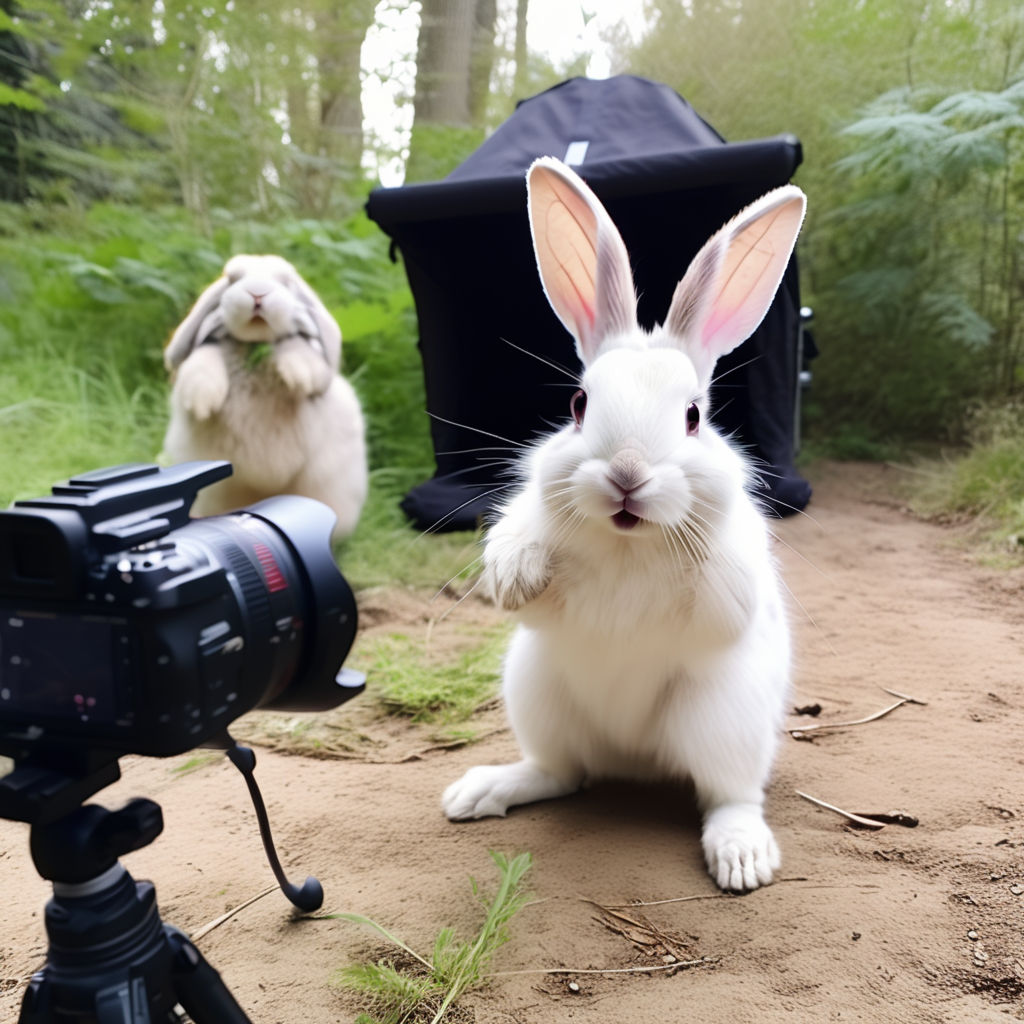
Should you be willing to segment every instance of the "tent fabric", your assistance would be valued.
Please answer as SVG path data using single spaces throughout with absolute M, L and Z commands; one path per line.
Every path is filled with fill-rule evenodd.
M 401 506 L 421 529 L 469 529 L 499 502 L 515 478 L 513 468 L 520 449 L 565 422 L 579 366 L 572 340 L 549 307 L 537 274 L 526 210 L 525 172 L 536 157 L 548 155 L 570 161 L 605 205 L 620 230 L 632 260 L 642 326 L 650 327 L 665 315 L 676 284 L 702 243 L 730 217 L 768 190 L 788 181 L 803 158 L 799 142 L 792 134 L 729 144 L 681 97 L 666 86 L 630 75 L 601 80 L 573 78 L 526 101 L 472 154 L 442 181 L 372 191 L 366 210 L 401 252 L 416 308 L 427 401 L 436 466 L 434 477 L 410 490 Z M 806 506 L 811 490 L 793 468 L 793 449 L 799 292 L 795 259 L 764 322 L 750 338 L 718 364 L 712 401 L 715 423 L 745 447 L 763 470 L 762 499 L 779 514 Z

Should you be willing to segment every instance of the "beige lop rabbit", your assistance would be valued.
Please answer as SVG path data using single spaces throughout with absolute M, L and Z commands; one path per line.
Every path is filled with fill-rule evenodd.
M 336 512 L 335 538 L 346 536 L 354 530 L 367 492 L 365 429 L 360 403 L 349 383 L 340 376 L 341 332 L 335 320 L 291 264 L 275 255 L 237 255 L 226 263 L 221 277 L 203 292 L 167 344 L 163 360 L 173 376 L 170 420 L 164 442 L 163 457 L 171 462 L 205 459 L 228 459 L 234 467 L 233 476 L 200 492 L 192 511 L 197 515 L 210 515 L 243 506 L 276 494 L 292 493 L 318 499 Z

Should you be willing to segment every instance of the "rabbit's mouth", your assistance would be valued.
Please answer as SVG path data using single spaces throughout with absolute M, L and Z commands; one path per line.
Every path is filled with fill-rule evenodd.
M 642 518 L 623 508 L 611 517 L 612 521 L 616 527 L 622 530 L 631 530 L 641 522 Z

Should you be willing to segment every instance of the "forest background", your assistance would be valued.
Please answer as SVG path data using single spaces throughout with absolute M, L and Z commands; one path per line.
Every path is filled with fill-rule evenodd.
M 673 86 L 730 142 L 792 131 L 803 143 L 805 160 L 795 179 L 810 196 L 810 216 L 800 241 L 803 300 L 814 307 L 819 357 L 804 412 L 805 456 L 901 459 L 950 452 L 928 466 L 932 511 L 997 517 L 1002 541 L 1024 533 L 1024 10 L 1012 0 L 647 0 L 627 22 L 567 0 L 301 0 L 286 5 L 260 0 L 0 0 L 0 503 L 46 492 L 53 481 L 96 466 L 157 456 L 165 424 L 167 385 L 161 345 L 199 292 L 234 251 L 275 251 L 296 263 L 343 326 L 345 370 L 365 403 L 372 463 L 372 497 L 362 526 L 342 556 L 356 585 L 435 579 L 429 559 L 395 556 L 394 536 L 407 530 L 396 500 L 433 470 L 413 307 L 401 265 L 389 261 L 387 240 L 362 212 L 368 192 L 381 182 L 436 180 L 457 164 L 524 98 L 574 74 L 623 72 L 647 76 Z M 531 45 L 530 24 L 563 10 L 578 27 Z

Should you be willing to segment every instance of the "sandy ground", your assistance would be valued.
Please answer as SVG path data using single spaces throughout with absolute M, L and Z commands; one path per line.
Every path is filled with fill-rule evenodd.
M 484 713 L 477 745 L 435 750 L 427 729 L 374 722 L 365 698 L 335 712 L 360 740 L 347 760 L 287 755 L 263 745 L 257 768 L 286 870 L 298 881 L 315 873 L 326 890 L 325 909 L 365 913 L 426 954 L 443 924 L 469 933 L 480 919 L 468 876 L 489 887 L 495 876 L 487 850 L 531 851 L 535 863 L 527 881 L 536 901 L 521 912 L 493 968 L 504 973 L 464 1002 L 464 1020 L 501 1024 L 576 1022 L 747 1021 L 983 1022 L 1024 1017 L 1024 569 L 985 569 L 964 549 L 956 530 L 916 521 L 891 497 L 892 469 L 817 466 L 811 515 L 779 523 L 779 553 L 792 594 L 798 661 L 793 707 L 821 704 L 818 718 L 792 715 L 789 726 L 856 720 L 894 703 L 883 687 L 919 698 L 868 724 L 784 738 L 766 809 L 785 857 L 779 882 L 746 896 L 718 895 L 700 860 L 697 820 L 689 793 L 671 786 L 602 785 L 570 798 L 515 810 L 505 819 L 451 825 L 438 810 L 441 789 L 474 763 L 514 758 L 515 746 L 496 709 Z M 271 884 L 243 782 L 222 757 L 183 772 L 191 757 L 124 760 L 123 779 L 98 797 L 110 807 L 138 794 L 163 806 L 166 831 L 154 844 L 124 858 L 133 876 L 155 881 L 164 919 L 192 933 Z M 382 946 L 372 932 L 341 920 L 296 920 L 276 890 L 206 934 L 197 943 L 256 1024 L 353 1021 L 359 1007 L 331 983 L 336 969 Z M 26 825 L 0 821 L 0 1020 L 15 1020 L 24 982 L 46 955 L 41 910 L 50 891 L 29 862 Z M 469 600 L 438 624 L 427 624 L 438 611 L 412 594 L 368 597 L 367 629 L 388 628 L 388 604 L 424 633 L 459 629 L 460 617 L 494 614 Z M 797 789 L 854 812 L 900 811 L 920 819 L 917 828 L 856 829 L 797 795 Z M 663 966 L 667 949 L 697 964 L 681 971 L 620 971 Z M 604 913 L 581 896 L 607 907 L 645 901 L 674 901 Z

